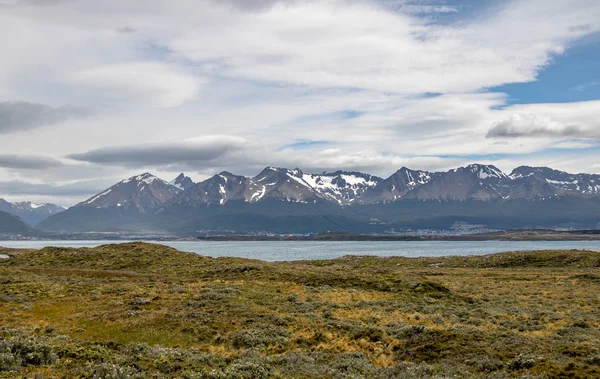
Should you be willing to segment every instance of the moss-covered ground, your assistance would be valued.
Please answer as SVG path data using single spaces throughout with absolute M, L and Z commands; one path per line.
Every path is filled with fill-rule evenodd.
M 325 261 L 271 263 L 235 258 L 213 259 L 152 244 L 132 243 L 87 249 L 46 248 L 41 250 L 0 250 L 11 258 L 0 260 L 0 378 L 315 378 L 421 378 L 600 377 L 600 252 L 583 251 L 517 252 L 475 257 L 405 258 L 351 257 Z

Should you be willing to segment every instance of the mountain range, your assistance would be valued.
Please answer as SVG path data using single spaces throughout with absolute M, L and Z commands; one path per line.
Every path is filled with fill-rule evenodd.
M 34 226 L 48 217 L 66 210 L 63 207 L 47 203 L 39 204 L 28 202 L 20 202 L 12 203 L 0 198 L 0 236 L 17 235 L 34 235 L 38 232 L 31 227 Z
M 38 204 L 30 202 L 20 202 L 12 203 L 0 198 L 0 211 L 8 213 L 19 217 L 29 225 L 34 226 L 48 217 L 66 210 L 63 207 L 53 204 L 48 203 Z
M 222 172 L 196 184 L 184 174 L 169 182 L 148 173 L 140 174 L 124 180 L 85 201 L 40 222 L 38 229 L 56 232 L 129 232 L 191 235 L 213 233 L 305 233 L 335 230 L 363 233 L 396 231 L 411 228 L 448 228 L 457 222 L 475 224 L 493 228 L 551 227 L 556 228 L 580 227 L 596 228 L 600 218 L 600 175 L 590 174 L 572 174 L 543 167 L 520 166 L 507 175 L 493 165 L 474 164 L 443 172 L 431 172 L 401 168 L 386 179 L 365 173 L 344 171 L 317 174 L 305 173 L 299 169 L 267 167 L 253 178 Z

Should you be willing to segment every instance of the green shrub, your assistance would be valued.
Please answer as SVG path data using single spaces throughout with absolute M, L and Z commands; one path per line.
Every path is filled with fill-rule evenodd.
M 375 373 L 376 369 L 369 360 L 363 353 L 356 352 L 354 353 L 344 354 L 336 358 L 330 365 L 339 373 L 353 377 L 373 377 Z
M 585 362 L 590 365 L 600 365 L 600 355 L 596 354 L 597 355 L 593 355 L 586 358 Z
M 21 367 L 25 367 L 28 365 L 35 365 L 37 366 L 51 364 L 57 360 L 57 356 L 52 347 L 48 345 L 36 342 L 29 339 L 17 338 L 9 341 L 0 341 L 0 371 L 13 371 L 17 370 Z
M 290 333 L 285 329 L 268 325 L 257 325 L 250 328 L 241 330 L 235 333 L 231 336 L 231 340 L 234 346 L 240 348 L 265 347 L 274 345 L 287 343 Z
M 152 303 L 152 299 L 148 298 L 138 297 L 136 297 L 130 301 L 130 305 L 137 306 L 139 306 L 148 305 Z
M 401 339 L 424 333 L 425 331 L 425 327 L 421 325 L 407 325 L 395 323 L 387 324 L 387 333 L 392 337 Z
M 9 352 L 0 352 L 0 372 L 5 371 L 17 371 L 21 369 L 22 365 L 22 361 L 20 357 L 13 354 Z
M 466 363 L 476 368 L 479 372 L 489 373 L 497 371 L 503 369 L 504 365 L 500 360 L 489 357 L 478 357 L 467 362 Z
M 147 377 L 138 372 L 135 368 L 131 367 L 121 366 L 116 364 L 110 363 L 101 363 L 96 365 L 86 367 L 83 372 L 81 376 L 84 377 L 89 377 L 93 379 L 143 379 Z
M 233 379 L 255 379 L 270 378 L 270 370 L 263 366 L 255 363 L 249 362 L 238 362 L 240 363 L 235 363 L 227 367 L 224 371 L 226 377 Z
M 528 356 L 521 354 L 520 353 L 517 357 L 510 361 L 507 368 L 513 371 L 517 371 L 523 369 L 527 369 L 531 368 L 536 365 L 536 360 L 534 357 Z
M 367 327 L 357 330 L 352 336 L 356 339 L 366 339 L 372 342 L 377 342 L 383 340 L 386 334 L 379 328 L 375 327 Z

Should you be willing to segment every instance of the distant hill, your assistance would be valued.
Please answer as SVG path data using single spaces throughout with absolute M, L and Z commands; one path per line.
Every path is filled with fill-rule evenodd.
M 36 231 L 28 225 L 22 220 L 18 217 L 14 215 L 4 212 L 0 211 L 0 237 L 8 235 L 31 235 L 36 234 Z
M 397 232 L 408 229 L 449 229 L 458 223 L 494 229 L 531 228 L 561 228 L 594 229 L 600 226 L 600 176 L 593 174 L 571 174 L 543 167 L 520 166 L 507 175 L 493 165 L 473 164 L 444 172 L 429 172 L 402 168 L 386 179 L 363 173 L 339 171 L 317 174 L 305 173 L 299 169 L 268 167 L 252 178 L 223 172 L 196 184 L 183 174 L 171 182 L 167 182 L 149 173 L 138 175 L 125 180 L 62 213 L 51 216 L 38 225 L 42 230 L 69 232 L 112 232 L 165 233 L 183 235 L 222 233 L 314 233 L 330 231 L 361 233 Z

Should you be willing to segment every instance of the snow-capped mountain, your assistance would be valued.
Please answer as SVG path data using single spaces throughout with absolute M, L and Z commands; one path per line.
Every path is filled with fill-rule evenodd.
M 171 199 L 182 190 L 175 186 L 149 173 L 144 173 L 124 180 L 83 202 L 76 205 L 75 207 L 111 208 L 113 207 L 134 208 L 143 213 L 157 208 L 167 201 Z
M 557 189 L 557 192 L 563 194 L 577 194 L 591 196 L 600 194 L 600 175 L 592 174 L 572 174 L 545 167 L 538 167 L 520 166 L 512 171 L 510 175 L 512 179 L 516 180 L 528 177 L 534 177 L 547 183 L 553 188 Z
M 64 211 L 66 209 L 55 204 L 45 203 L 38 204 L 30 202 L 20 202 L 12 203 L 0 198 L 0 210 L 19 217 L 28 224 L 34 226 L 45 219 L 50 216 Z
M 155 226 L 156 212 L 168 201 L 183 191 L 177 187 L 149 173 L 144 173 L 121 181 L 111 187 L 72 207 L 41 222 L 37 227 L 42 230 L 61 232 L 122 232 L 155 233 L 162 231 Z
M 474 164 L 443 172 L 432 172 L 413 170 L 404 167 L 385 179 L 363 173 L 340 171 L 318 174 L 305 173 L 299 169 L 267 167 L 254 177 L 237 175 L 224 171 L 192 186 L 183 173 L 170 183 L 147 173 L 129 178 L 63 212 L 50 217 L 39 224 L 40 229 L 55 231 L 167 231 L 175 233 L 198 233 L 203 230 L 301 232 L 331 230 L 344 230 L 381 232 L 397 226 L 403 228 L 414 222 L 427 226 L 474 219 L 476 223 L 500 227 L 572 226 L 595 227 L 600 220 L 600 175 L 567 173 L 546 168 L 518 167 L 509 176 L 493 165 Z
M 299 168 L 291 169 L 272 167 L 267 167 L 260 173 L 251 180 L 256 186 L 256 191 L 248 201 L 257 202 L 266 199 L 274 199 L 293 202 L 304 203 L 314 203 L 320 200 L 324 200 L 323 196 L 305 180 L 305 175 Z
M 425 171 L 411 170 L 403 166 L 402 168 L 384 180 L 380 180 L 371 190 L 365 192 L 364 196 L 359 197 L 359 202 L 364 203 L 389 202 L 398 200 L 403 198 L 406 194 L 415 189 L 430 182 L 433 174 Z
M 511 179 L 495 167 L 477 164 L 473 164 L 466 167 L 461 167 L 447 172 L 430 174 L 430 179 L 425 183 L 406 193 L 403 199 L 438 200 L 462 201 L 467 200 L 488 200 L 496 198 L 502 198 L 510 191 L 508 183 Z
M 346 172 L 338 171 L 333 173 L 313 174 L 307 174 L 298 169 L 291 169 L 272 167 L 267 167 L 256 176 L 251 178 L 235 175 L 228 172 L 223 172 L 193 186 L 177 196 L 170 202 L 195 206 L 202 204 L 217 204 L 222 205 L 229 201 L 240 200 L 250 203 L 255 203 L 272 199 L 291 202 L 304 203 L 314 203 L 318 201 L 333 201 L 339 204 L 350 204 L 379 183 L 382 179 L 371 175 L 354 172 Z
M 504 173 L 499 169 L 492 165 L 470 164 L 465 168 L 470 171 L 474 174 L 480 179 L 490 179 L 504 180 L 509 179 L 509 176 Z
M 312 174 L 302 174 L 303 181 L 313 189 L 323 198 L 327 200 L 331 200 L 337 202 L 342 205 L 351 204 L 355 202 L 372 189 L 379 185 L 383 179 L 375 176 L 358 172 L 337 171 L 332 173 Z
M 208 179 L 196 184 L 174 197 L 169 203 L 174 204 L 194 207 L 202 205 L 224 205 L 227 201 L 245 199 L 252 190 L 252 184 L 250 179 L 224 171 Z
M 543 200 L 558 197 L 562 192 L 560 189 L 555 187 L 546 181 L 535 176 L 524 176 L 522 177 L 517 177 L 511 180 L 510 193 L 505 197 L 509 199 Z
M 186 190 L 194 186 L 194 184 L 195 184 L 191 178 L 187 176 L 183 173 L 182 173 L 170 182 L 168 183 L 182 190 Z

